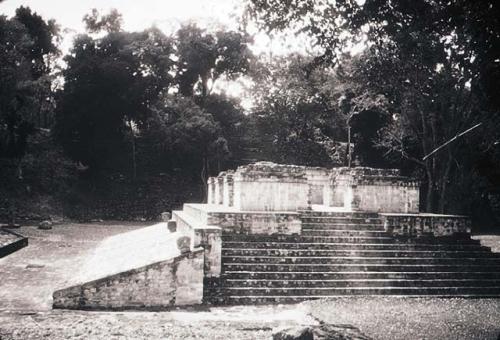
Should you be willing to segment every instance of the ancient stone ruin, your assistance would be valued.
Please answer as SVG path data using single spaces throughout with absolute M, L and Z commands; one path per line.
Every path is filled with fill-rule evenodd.
M 258 162 L 209 178 L 207 204 L 185 203 L 182 210 L 172 212 L 172 220 L 164 225 L 165 235 L 188 238 L 191 246 L 175 259 L 165 259 L 169 264 L 164 271 L 149 277 L 136 267 L 111 279 L 101 278 L 97 285 L 107 287 L 116 283 L 124 295 L 117 298 L 110 294 L 101 294 L 95 282 L 60 290 L 54 294 L 54 306 L 62 308 L 127 307 L 126 298 L 134 302 L 132 308 L 138 308 L 136 292 L 121 287 L 119 279 L 126 275 L 125 286 L 133 282 L 141 282 L 141 297 L 153 286 L 151 293 L 161 296 L 158 292 L 171 291 L 165 297 L 144 303 L 142 307 L 160 308 L 183 304 L 243 304 L 291 302 L 333 296 L 383 294 L 421 296 L 429 295 L 450 296 L 500 296 L 500 258 L 470 236 L 470 220 L 463 216 L 419 213 L 419 186 L 417 182 L 401 175 L 398 170 L 357 167 L 331 169 Z M 183 276 L 179 287 L 179 271 L 174 263 L 186 262 L 185 270 L 191 274 Z

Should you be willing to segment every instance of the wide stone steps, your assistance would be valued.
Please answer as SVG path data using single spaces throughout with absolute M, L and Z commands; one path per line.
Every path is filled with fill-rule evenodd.
M 325 229 L 321 229 L 317 228 L 313 229 L 303 228 L 302 231 L 302 236 L 317 236 L 340 237 L 369 237 L 384 238 L 388 238 L 389 236 L 385 231 L 363 230 L 359 230 Z
M 409 291 L 407 290 L 398 294 L 388 291 L 384 294 L 371 294 L 362 291 L 358 291 L 355 293 L 331 295 L 320 295 L 316 296 L 312 295 L 302 295 L 292 296 L 294 295 L 280 296 L 267 295 L 265 296 L 254 296 L 248 295 L 242 296 L 226 295 L 228 296 L 214 298 L 213 303 L 216 304 L 239 305 L 279 304 L 289 304 L 301 302 L 305 300 L 311 300 L 328 298 L 343 297 L 347 295 L 377 296 L 384 295 L 390 295 L 396 297 L 417 297 L 424 298 L 428 297 L 441 298 L 498 298 L 499 294 L 497 293 L 494 294 L 482 293 L 482 288 L 466 293 L 454 292 L 440 293 L 444 290 L 434 292 L 432 291 L 425 293 L 417 291 Z
M 484 257 L 476 258 L 464 257 L 460 258 L 434 257 L 375 257 L 337 256 L 304 256 L 300 257 L 286 256 L 247 256 L 222 256 L 222 263 L 225 265 L 240 263 L 263 264 L 349 264 L 382 265 L 429 265 L 433 264 L 446 265 L 477 265 L 475 264 L 500 266 L 500 258 L 494 257 Z
M 433 244 L 431 243 L 423 244 L 397 243 L 393 241 L 389 243 L 354 243 L 332 242 L 325 243 L 311 242 L 286 242 L 264 241 L 260 242 L 256 241 L 224 241 L 223 246 L 227 249 L 241 248 L 264 249 L 277 249 L 324 250 L 354 250 L 358 251 L 363 250 L 417 250 L 438 251 L 445 250 L 454 251 L 489 250 L 489 248 L 481 246 L 477 243 L 467 244 Z
M 265 256 L 288 257 L 303 257 L 307 256 L 316 257 L 344 257 L 348 256 L 361 257 L 398 257 L 396 258 L 417 257 L 454 258 L 482 258 L 486 257 L 493 258 L 499 258 L 499 256 L 487 250 L 463 251 L 435 250 L 362 250 L 336 249 L 293 249 L 271 248 L 260 249 L 256 248 L 226 248 L 222 250 L 222 257 L 239 256 Z
M 468 287 L 442 286 L 431 286 L 425 287 L 335 287 L 313 288 L 290 288 L 286 287 L 274 288 L 250 288 L 244 287 L 232 288 L 224 288 L 224 294 L 231 296 L 261 296 L 265 297 L 269 295 L 274 296 L 320 296 L 327 297 L 333 295 L 418 295 L 451 294 L 465 294 L 469 295 L 478 293 L 488 295 L 500 295 L 500 287 L 490 287 L 472 286 Z
M 232 272 L 237 271 L 257 271 L 280 272 L 293 272 L 297 271 L 316 272 L 340 272 L 351 271 L 355 272 L 364 271 L 393 272 L 393 271 L 406 272 L 418 272 L 422 271 L 431 272 L 441 272 L 445 271 L 452 272 L 475 272 L 500 271 L 500 264 L 493 265 L 491 264 L 469 264 L 465 265 L 457 264 L 370 264 L 345 264 L 323 264 L 301 263 L 224 263 L 224 271 Z
M 357 231 L 355 230 L 364 231 L 378 231 L 382 232 L 386 230 L 383 225 L 366 224 L 367 225 L 353 224 L 337 223 L 333 224 L 323 223 L 302 223 L 302 230 L 309 229 L 332 230 L 330 229 L 339 230 L 350 230 Z
M 477 271 L 462 272 L 452 271 L 441 271 L 432 272 L 422 271 L 406 272 L 402 271 L 382 272 L 371 271 L 329 272 L 309 272 L 305 271 L 297 272 L 245 271 L 225 271 L 226 278 L 244 280 L 278 280 L 284 282 L 295 280 L 311 280 L 315 281 L 320 280 L 377 280 L 383 279 L 388 280 L 397 280 L 401 279 L 412 280 L 422 280 L 426 279 L 433 280 L 442 280 L 446 279 L 453 280 L 469 279 L 472 280 L 476 279 L 480 280 L 484 279 L 489 280 L 500 280 L 500 272 L 490 271 L 481 272 Z
M 356 212 L 349 212 L 327 211 L 318 211 L 300 210 L 297 212 L 301 213 L 301 219 L 316 218 L 331 218 L 354 219 L 369 219 L 380 220 L 378 213 Z
M 343 279 L 334 279 L 328 280 L 324 279 L 316 280 L 278 280 L 238 279 L 227 279 L 222 281 L 221 287 L 228 288 L 276 288 L 290 289 L 295 288 L 358 288 L 363 287 L 367 288 L 394 287 L 488 287 L 500 287 L 500 279 L 477 279 L 473 278 L 461 279 L 434 279 Z
M 358 244 L 375 243 L 384 243 L 389 244 L 398 242 L 395 238 L 388 236 L 383 237 L 379 236 L 350 236 L 346 235 L 340 236 L 329 236 L 307 235 L 259 235 L 237 234 L 223 234 L 222 239 L 223 245 L 227 242 L 254 242 L 265 243 L 272 242 L 305 243 L 354 243 Z M 461 245 L 466 244 L 475 244 L 479 245 L 481 241 L 468 238 L 461 239 L 459 238 L 451 238 L 437 241 L 437 240 L 430 238 L 423 238 L 417 242 L 420 244 L 457 244 Z
M 442 238 L 422 237 L 411 242 L 396 238 L 386 233 L 383 225 L 377 214 L 325 212 L 303 212 L 301 216 L 302 222 L 302 235 L 268 235 L 222 234 L 222 274 L 220 279 L 208 281 L 205 292 L 213 304 L 248 304 L 296 302 L 304 300 L 338 296 L 355 295 L 434 296 L 500 297 L 500 255 L 491 252 L 490 248 L 481 246 L 479 240 L 473 240 L 467 235 L 456 235 Z
M 301 219 L 302 223 L 322 223 L 339 224 L 362 225 L 383 225 L 382 219 L 377 218 L 360 218 L 338 217 L 326 217 L 318 216 L 314 217 L 308 216 L 306 217 L 302 216 Z

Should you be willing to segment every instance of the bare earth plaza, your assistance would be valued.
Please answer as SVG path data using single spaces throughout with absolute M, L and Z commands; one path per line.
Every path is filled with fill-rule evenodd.
M 493 0 L 157 0 L 129 1 L 0 0 L 0 340 L 78 339 L 339 340 L 500 340 L 500 4 Z

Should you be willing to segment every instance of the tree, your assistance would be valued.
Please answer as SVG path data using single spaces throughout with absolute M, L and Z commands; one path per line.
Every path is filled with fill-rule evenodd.
M 385 96 L 388 100 L 388 111 L 393 114 L 394 119 L 381 133 L 379 145 L 387 150 L 388 155 L 396 154 L 416 164 L 423 172 L 423 177 L 427 185 L 426 204 L 428 211 L 445 211 L 451 175 L 455 172 L 463 172 L 465 168 L 474 169 L 475 157 L 461 157 L 460 148 L 463 144 L 454 142 L 441 152 L 426 160 L 422 158 L 447 140 L 479 121 L 483 121 L 486 128 L 480 135 L 486 137 L 478 143 L 482 150 L 496 150 L 498 120 L 492 112 L 497 111 L 499 107 L 494 94 L 495 75 L 500 69 L 498 44 L 500 29 L 498 15 L 499 7 L 494 1 L 470 2 L 460 0 L 450 1 L 418 2 L 380 0 L 368 0 L 363 4 L 351 0 L 335 1 L 320 0 L 290 1 L 285 4 L 274 0 L 250 0 L 247 9 L 259 23 L 268 30 L 293 29 L 309 33 L 321 52 L 316 58 L 319 63 L 336 64 L 342 62 L 341 55 L 353 43 L 363 40 L 368 48 L 365 60 L 366 65 L 358 64 L 358 80 L 367 94 L 371 92 Z M 464 162 L 472 164 L 465 167 Z
M 85 35 L 78 36 L 71 52 L 65 59 L 67 67 L 64 71 L 65 85 L 60 97 L 58 111 L 57 134 L 60 140 L 73 159 L 87 165 L 94 173 L 104 170 L 114 171 L 123 168 L 122 163 L 132 163 L 131 172 L 135 174 L 136 165 L 135 158 L 135 129 L 140 129 L 150 114 L 151 107 L 156 101 L 160 93 L 167 92 L 172 83 L 172 77 L 169 72 L 173 69 L 173 62 L 170 58 L 173 51 L 172 41 L 157 29 L 150 29 L 142 32 L 132 33 L 125 32 L 109 33 L 101 39 L 95 39 Z M 131 152 L 126 151 L 128 142 L 131 144 Z
M 174 159 L 175 165 L 198 173 L 200 178 L 203 192 L 203 197 L 206 197 L 206 184 L 210 169 L 210 163 L 214 161 L 217 163 L 221 162 L 229 153 L 227 141 L 222 135 L 221 129 L 219 125 L 214 119 L 212 115 L 201 108 L 191 99 L 178 96 L 169 96 L 163 99 L 163 110 L 157 111 L 159 122 L 162 126 L 160 133 L 164 137 L 163 145 L 165 145 L 170 157 Z
M 316 78 L 310 74 L 309 66 L 310 59 L 299 56 L 287 56 L 289 57 L 278 58 L 267 66 L 269 71 L 262 73 L 254 88 L 254 93 L 256 106 L 252 113 L 258 117 L 258 128 L 262 136 L 264 148 L 269 148 L 270 157 L 276 161 L 319 166 L 326 166 L 332 164 L 331 147 L 336 136 L 334 117 L 329 114 L 328 108 L 316 85 Z
M 353 151 L 352 149 L 353 137 L 352 128 L 360 114 L 370 113 L 385 116 L 387 108 L 387 99 L 383 94 L 375 92 L 373 88 L 366 86 L 365 78 L 362 79 L 363 65 L 359 58 L 352 58 L 345 56 L 342 63 L 335 68 L 327 69 L 329 72 L 318 77 L 315 80 L 318 91 L 323 97 L 327 105 L 328 109 L 340 123 L 339 125 L 347 131 L 347 166 L 351 167 Z
M 215 82 L 223 76 L 229 79 L 234 79 L 239 76 L 248 72 L 253 57 L 251 52 L 248 47 L 250 41 L 248 37 L 237 32 L 229 31 L 218 31 L 213 34 L 208 33 L 194 25 L 188 25 L 180 28 L 177 33 L 176 45 L 178 58 L 177 65 L 177 74 L 176 78 L 179 86 L 179 91 L 182 95 L 187 96 L 199 95 L 202 103 L 211 92 Z
M 0 85 L 0 157 L 14 160 L 18 165 L 18 177 L 22 177 L 21 160 L 25 153 L 28 141 L 28 137 L 36 131 L 36 127 L 45 126 L 41 118 L 47 109 L 46 102 L 51 96 L 52 62 L 59 52 L 56 45 L 58 29 L 54 21 L 46 21 L 26 7 L 19 7 L 14 18 L 8 19 L 4 16 L 0 16 L 0 77 L 2 81 Z
M 246 158 L 249 145 L 248 134 L 249 127 L 248 124 L 248 118 L 245 113 L 238 100 L 227 96 L 225 93 L 217 94 L 213 93 L 206 98 L 203 107 L 206 112 L 210 113 L 221 128 L 221 132 L 227 142 L 229 153 L 219 160 L 225 160 L 225 162 L 218 161 L 216 165 L 210 167 L 218 173 L 224 168 L 233 168 L 242 164 Z
M 90 14 L 86 14 L 83 19 L 86 29 L 90 33 L 97 33 L 103 31 L 109 33 L 116 33 L 121 31 L 122 27 L 123 19 L 121 14 L 115 9 L 111 9 L 110 13 L 102 16 L 96 8 L 92 9 Z

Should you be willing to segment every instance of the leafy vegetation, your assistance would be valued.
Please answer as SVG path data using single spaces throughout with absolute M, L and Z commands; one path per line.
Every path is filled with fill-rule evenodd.
M 70 51 L 62 57 L 58 48 L 60 33 L 55 21 L 46 21 L 28 8 L 20 7 L 12 18 L 0 17 L 0 151 L 2 191 L 19 198 L 34 191 L 49 195 L 50 187 L 41 178 L 52 177 L 45 172 L 61 163 L 60 173 L 51 179 L 58 192 L 56 200 L 76 202 L 77 206 L 87 206 L 105 196 L 111 198 L 119 183 L 144 196 L 152 191 L 147 183 L 180 182 L 185 183 L 185 197 L 173 198 L 168 205 L 183 199 L 202 200 L 208 176 L 253 160 L 267 160 L 316 166 L 361 165 L 380 167 L 399 167 L 422 181 L 423 203 L 427 211 L 473 214 L 494 223 L 495 198 L 500 192 L 500 129 L 498 88 L 500 79 L 500 7 L 492 1 L 472 2 L 463 0 L 424 2 L 373 0 L 360 1 L 296 0 L 248 0 L 245 20 L 252 20 L 268 33 L 286 31 L 306 35 L 315 45 L 308 55 L 301 53 L 270 57 L 252 54 L 252 37 L 246 31 L 206 30 L 192 24 L 185 24 L 170 36 L 155 27 L 138 32 L 125 32 L 120 12 L 114 10 L 106 14 L 93 10 L 83 18 L 87 31 L 76 38 Z M 239 100 L 217 89 L 232 86 L 238 81 L 251 83 L 245 96 L 252 99 L 253 106 L 244 108 Z M 429 156 L 434 150 L 477 123 L 481 126 Z M 350 53 L 355 43 L 363 46 L 358 54 Z M 64 68 L 55 67 L 63 57 Z M 6 199 L 1 206 L 13 206 Z

